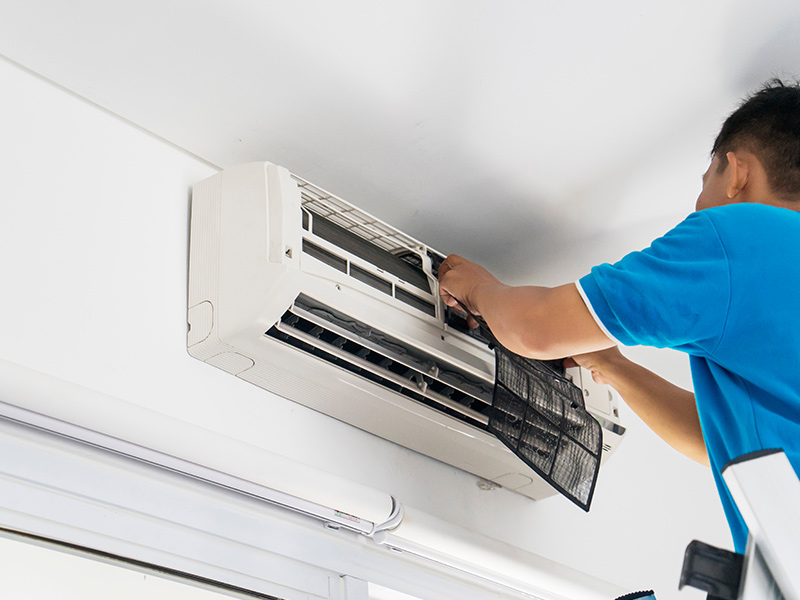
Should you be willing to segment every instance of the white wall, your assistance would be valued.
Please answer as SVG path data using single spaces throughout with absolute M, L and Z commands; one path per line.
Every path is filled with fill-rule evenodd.
M 426 512 L 633 589 L 655 587 L 660 599 L 703 597 L 699 592 L 676 590 L 684 547 L 692 538 L 731 547 L 709 470 L 682 458 L 654 437 L 626 408 L 622 414 L 630 434 L 601 473 L 591 513 L 585 514 L 557 496 L 537 503 L 504 490 L 482 491 L 469 475 L 277 397 L 189 357 L 185 347 L 186 325 L 187 241 L 190 185 L 214 172 L 213 167 L 5 61 L 0 61 L 0 160 L 3 175 L 2 214 L 0 218 L 0 357 L 288 456 L 389 493 Z M 672 354 L 662 361 L 666 373 L 686 384 L 686 368 L 680 357 Z

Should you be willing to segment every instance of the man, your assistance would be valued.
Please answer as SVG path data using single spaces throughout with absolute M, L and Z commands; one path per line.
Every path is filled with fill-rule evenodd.
M 782 448 L 796 471 L 800 474 L 800 212 L 800 88 L 774 81 L 748 99 L 726 120 L 716 140 L 694 213 L 644 251 L 631 253 L 615 265 L 601 264 L 577 282 L 553 288 L 505 286 L 480 266 L 452 254 L 439 269 L 440 294 L 446 304 L 454 307 L 458 298 L 471 312 L 482 316 L 500 342 L 515 353 L 543 360 L 568 356 L 567 365 L 577 364 L 591 370 L 596 380 L 610 384 L 657 434 L 682 453 L 712 468 L 737 551 L 745 552 L 747 529 L 719 474 L 730 460 L 759 449 Z M 675 348 L 689 354 L 695 393 L 684 391 L 624 357 L 616 347 L 620 344 Z

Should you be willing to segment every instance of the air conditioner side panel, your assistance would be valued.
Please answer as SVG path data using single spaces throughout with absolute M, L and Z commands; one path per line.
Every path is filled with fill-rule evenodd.
M 222 172 L 194 186 L 192 200 L 189 282 L 189 327 L 188 346 L 190 354 L 205 361 L 219 354 L 236 351 L 236 339 L 262 335 L 290 305 L 300 291 L 298 262 L 301 247 L 299 195 L 286 170 L 267 163 L 249 163 Z M 226 197 L 236 197 L 236 202 L 225 201 Z M 268 202 L 269 194 L 273 194 L 273 202 Z

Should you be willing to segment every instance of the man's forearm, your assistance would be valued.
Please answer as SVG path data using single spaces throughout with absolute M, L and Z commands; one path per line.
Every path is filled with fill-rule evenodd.
M 612 346 L 613 342 L 604 334 L 588 311 L 574 284 L 569 284 L 553 288 L 530 286 L 513 287 L 500 284 L 486 284 L 475 289 L 476 305 L 497 339 L 510 350 L 521 355 L 539 359 L 554 359 L 594 351 Z
M 583 356 L 576 356 L 573 360 L 578 364 L 596 373 L 598 378 L 615 389 L 626 403 L 655 433 L 674 448 L 692 459 L 705 465 L 709 463 L 693 393 L 678 387 L 643 367 L 627 359 L 616 349 Z
M 471 311 L 482 316 L 499 342 L 512 351 L 524 356 L 540 359 L 562 358 L 610 347 L 613 343 L 598 326 L 573 283 L 553 288 L 530 286 L 517 287 L 504 285 L 481 267 L 462 258 L 451 255 L 440 268 L 440 293 L 445 303 L 453 307 L 456 299 Z

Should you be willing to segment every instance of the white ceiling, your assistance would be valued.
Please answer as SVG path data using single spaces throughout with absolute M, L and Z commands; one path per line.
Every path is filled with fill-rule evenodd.
M 794 0 L 761 0 L 756 4 L 746 0 L 604 1 L 387 1 L 141 0 L 126 2 L 103 0 L 0 0 L 0 54 L 222 168 L 255 159 L 275 162 L 388 221 L 443 252 L 459 252 L 486 265 L 510 282 L 558 283 L 579 276 L 593 264 L 642 246 L 692 210 L 712 140 L 721 122 L 743 94 L 771 76 L 800 76 L 800 4 Z

